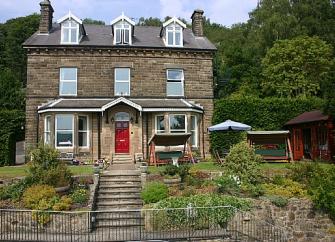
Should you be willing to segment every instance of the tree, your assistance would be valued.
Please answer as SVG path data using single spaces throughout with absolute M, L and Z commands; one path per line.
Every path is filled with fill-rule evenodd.
M 155 18 L 151 17 L 147 18 L 141 17 L 138 22 L 137 25 L 142 26 L 154 26 L 158 27 L 162 26 L 162 22 L 159 18 Z
M 332 54 L 332 47 L 324 41 L 321 40 L 317 37 L 306 37 L 302 36 L 289 40 L 283 40 L 277 41 L 271 49 L 270 48 L 262 61 L 262 75 L 263 79 L 261 84 L 265 95 L 284 97 L 298 97 L 302 96 L 306 97 L 316 95 L 320 93 L 320 88 L 323 81 L 329 78 L 330 72 L 334 66 L 334 62 Z
M 88 24 L 101 25 L 105 25 L 105 22 L 100 20 L 95 20 L 90 18 L 86 18 L 83 20 L 83 24 Z

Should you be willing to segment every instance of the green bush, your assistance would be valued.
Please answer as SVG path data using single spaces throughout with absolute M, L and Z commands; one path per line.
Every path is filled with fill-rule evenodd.
M 273 195 L 275 196 L 270 196 L 266 197 L 271 201 L 271 203 L 277 206 L 278 207 L 285 207 L 288 203 L 288 199 L 284 197 L 278 196 Z
M 262 160 L 261 156 L 255 154 L 254 150 L 248 146 L 247 142 L 240 142 L 232 147 L 229 153 L 226 157 L 224 164 L 224 167 L 227 174 L 231 175 L 236 176 L 240 179 L 242 183 L 249 183 L 254 184 L 258 183 L 261 179 L 261 175 L 260 166 Z
M 170 164 L 166 165 L 161 173 L 161 175 L 166 176 L 174 176 L 178 174 L 178 167 L 174 165 Z
M 146 229 L 150 230 L 155 229 L 156 231 L 177 230 L 192 227 L 196 229 L 207 229 L 213 226 L 219 225 L 221 227 L 226 227 L 227 223 L 234 215 L 237 209 L 246 210 L 250 209 L 251 204 L 249 200 L 241 199 L 236 197 L 230 196 L 210 195 L 207 194 L 203 195 L 197 195 L 186 197 L 170 197 L 152 205 L 151 207 L 159 210 L 149 210 L 146 216 Z M 174 208 L 182 208 L 180 209 L 172 209 Z
M 158 202 L 159 201 L 168 197 L 168 188 L 164 183 L 160 182 L 149 182 L 151 183 L 147 183 L 141 193 L 141 197 L 143 200 L 145 204 L 154 203 Z
M 72 199 L 66 196 L 62 196 L 59 200 L 58 199 L 52 207 L 53 210 L 56 211 L 67 211 L 71 209 L 72 201 L 73 203 Z
M 280 130 L 286 122 L 298 115 L 304 112 L 322 108 L 325 102 L 321 99 L 315 98 L 302 99 L 270 98 L 242 97 L 244 98 L 231 98 L 221 99 L 215 102 L 213 117 L 212 122 L 214 124 L 220 123 L 228 119 L 234 120 L 240 122 L 250 125 L 255 130 Z M 211 145 L 211 149 L 219 150 L 224 149 L 229 149 L 232 145 L 236 144 L 245 139 L 245 134 L 242 132 L 229 131 L 227 132 L 214 132 L 210 134 Z
M 288 198 L 299 197 L 304 197 L 307 195 L 307 191 L 302 184 L 299 183 L 290 179 L 283 179 L 283 180 L 281 185 L 277 185 L 272 183 L 267 184 L 263 184 L 262 186 L 264 190 L 267 195 L 276 195 Z
M 185 182 L 186 177 L 189 175 L 190 166 L 188 165 L 180 165 L 178 168 L 178 173 L 181 178 L 181 182 Z
M 241 189 L 243 192 L 248 194 L 249 196 L 254 197 L 258 197 L 264 195 L 265 192 L 261 184 L 242 184 Z
M 24 126 L 25 118 L 25 113 L 21 111 L 15 110 L 0 110 L 0 166 L 11 165 L 15 164 L 15 142 L 24 139 L 24 130 L 21 128 Z
M 70 184 L 71 180 L 71 172 L 66 165 L 66 164 L 58 159 L 60 153 L 55 149 L 47 145 L 40 144 L 36 149 L 32 150 L 31 155 L 31 161 L 28 165 L 28 175 L 35 183 L 40 184 L 44 184 L 56 187 L 60 187 L 65 186 Z
M 240 182 L 238 178 L 230 175 L 226 176 L 222 176 L 215 180 L 218 188 L 218 192 L 220 193 L 224 193 L 233 195 L 238 193 L 239 191 L 240 193 Z
M 0 188 L 0 200 L 3 200 L 10 199 L 14 201 L 18 201 L 22 196 L 23 192 L 30 186 L 33 184 L 33 180 L 28 177 L 26 177 L 18 182 Z
M 26 190 L 23 195 L 23 199 L 22 199 L 25 206 L 25 207 L 36 210 L 47 210 L 52 208 L 52 207 L 58 199 L 57 198 L 57 194 L 54 188 L 50 186 L 46 185 L 34 185 L 26 189 Z
M 76 203 L 80 204 L 84 204 L 88 201 L 89 195 L 88 191 L 85 189 L 76 189 L 70 196 L 73 202 Z

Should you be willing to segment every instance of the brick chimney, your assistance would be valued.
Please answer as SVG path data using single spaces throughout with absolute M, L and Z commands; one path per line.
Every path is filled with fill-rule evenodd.
M 41 15 L 39 28 L 39 32 L 42 34 L 48 34 L 52 27 L 53 15 L 54 10 L 53 9 L 49 0 L 42 0 L 44 1 L 40 2 L 41 10 L 40 9 Z
M 204 11 L 199 9 L 195 9 L 191 17 L 192 21 L 192 30 L 195 36 L 203 36 L 203 15 Z

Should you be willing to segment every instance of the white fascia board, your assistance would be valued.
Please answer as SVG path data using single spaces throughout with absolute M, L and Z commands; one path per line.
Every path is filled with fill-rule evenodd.
M 142 111 L 142 107 L 139 105 L 123 97 L 121 97 L 105 105 L 101 108 L 103 112 L 104 110 L 105 112 L 105 110 L 122 102 L 138 110 L 138 111 Z
M 65 21 L 66 20 L 71 19 L 75 20 L 78 24 L 82 24 L 82 20 L 73 14 L 72 14 L 70 10 L 69 13 L 61 18 L 57 20 L 57 24 L 58 22 L 59 24 Z
M 187 27 L 186 24 L 185 24 L 177 18 L 175 17 L 172 18 L 167 21 L 163 23 L 163 27 L 165 27 L 171 24 L 172 23 L 176 23 L 185 29 Z
M 135 26 L 136 23 L 128 17 L 126 16 L 122 13 L 122 14 L 110 22 L 111 25 L 113 25 L 122 20 L 124 20 L 133 26 Z
M 202 112 L 204 111 L 200 110 L 189 108 L 184 109 L 186 108 L 143 108 L 142 112 L 191 112 L 204 113 Z
M 38 113 L 56 112 L 101 112 L 103 111 L 99 108 L 89 108 L 85 109 L 81 108 L 77 108 L 61 109 L 57 109 L 47 108 L 49 109 L 39 110 Z

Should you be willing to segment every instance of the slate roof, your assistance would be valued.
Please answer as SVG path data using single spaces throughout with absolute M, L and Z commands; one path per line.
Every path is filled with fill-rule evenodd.
M 145 112 L 145 109 L 189 109 L 201 111 L 204 109 L 202 107 L 195 104 L 187 101 L 183 99 L 127 99 L 123 98 L 109 99 L 82 99 L 78 98 L 74 99 L 60 99 L 54 100 L 46 104 L 40 106 L 38 110 L 40 111 L 47 110 L 51 111 L 56 109 L 58 110 L 62 110 L 66 111 L 68 109 L 80 109 L 97 112 L 102 111 L 102 107 L 110 103 L 119 99 L 127 100 L 135 104 L 140 106 Z
M 315 122 L 320 121 L 324 121 L 329 119 L 329 116 L 322 113 L 322 111 L 318 110 L 313 110 L 315 111 L 307 112 L 303 113 L 292 119 L 285 124 L 285 126 L 288 125 L 292 125 L 304 123 Z
M 99 25 L 83 24 L 87 34 L 82 38 L 79 45 L 74 45 L 72 46 L 90 47 L 110 47 L 115 46 L 113 43 L 112 29 L 110 25 Z M 118 48 L 123 47 L 131 48 L 135 47 L 158 48 L 172 48 L 170 47 L 166 47 L 160 35 L 161 27 L 145 26 L 135 26 L 133 39 L 132 41 L 132 45 L 128 46 L 117 45 Z M 61 32 L 60 24 L 54 24 L 52 29 L 49 35 L 41 35 L 36 32 L 27 40 L 23 44 L 24 47 L 29 47 L 54 46 L 52 47 L 61 46 L 67 46 L 60 44 Z M 184 47 L 174 47 L 180 49 L 192 49 L 213 51 L 217 48 L 205 37 L 195 37 L 191 29 L 186 28 L 183 33 Z

